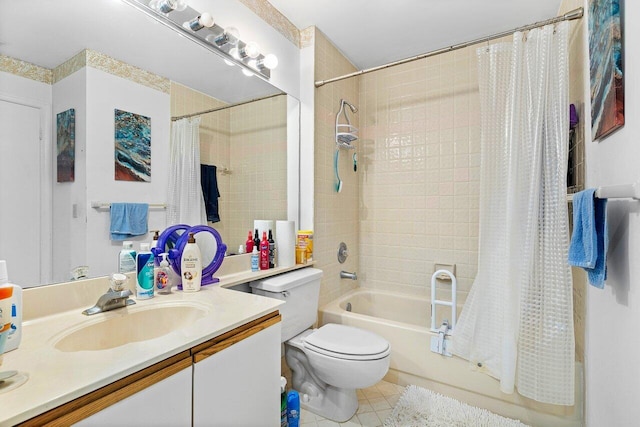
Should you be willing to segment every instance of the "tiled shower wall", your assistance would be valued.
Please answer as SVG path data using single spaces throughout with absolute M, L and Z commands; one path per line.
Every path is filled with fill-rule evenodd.
M 480 152 L 479 99 L 475 48 L 471 47 L 375 72 L 362 76 L 360 82 L 360 105 L 361 141 L 358 148 L 360 192 L 359 210 L 360 224 L 360 254 L 361 284 L 367 287 L 423 293 L 428 291 L 435 263 L 455 264 L 459 290 L 469 291 L 477 270 Z
M 343 182 L 342 192 L 336 192 L 336 181 L 334 169 L 335 141 L 335 122 L 342 98 L 359 107 L 359 91 L 357 77 L 323 86 L 315 90 L 315 143 L 314 154 L 315 172 L 314 195 L 314 257 L 317 267 L 324 271 L 320 295 L 321 306 L 361 284 L 361 280 L 355 281 L 339 278 L 340 270 L 361 273 L 358 266 L 359 243 L 358 173 L 353 171 L 353 150 L 340 149 L 338 153 L 339 159 L 339 174 Z M 321 80 L 356 71 L 355 67 L 342 55 L 320 31 L 314 28 L 315 46 L 315 80 Z M 345 242 L 349 250 L 349 256 L 344 264 L 338 263 L 337 253 L 340 242 Z M 359 126 L 361 113 L 350 114 L 351 125 Z M 359 149 L 363 141 L 359 140 L 354 143 Z
M 202 163 L 216 165 L 218 169 L 217 178 L 220 195 L 218 202 L 221 221 L 211 225 L 218 231 L 231 252 L 235 252 L 240 244 L 245 244 L 248 230 L 253 228 L 253 219 L 287 219 L 287 202 L 286 198 L 287 176 L 286 153 L 287 149 L 286 96 L 279 96 L 207 114 L 201 116 L 200 131 L 200 151 Z M 224 102 L 176 83 L 171 84 L 171 115 L 178 116 L 223 106 Z M 221 168 L 227 168 L 231 173 L 223 173 Z

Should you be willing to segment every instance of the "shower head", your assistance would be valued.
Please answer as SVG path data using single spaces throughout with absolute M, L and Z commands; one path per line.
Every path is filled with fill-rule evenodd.
M 343 99 L 340 101 L 342 102 L 344 106 L 345 104 L 349 106 L 352 112 L 355 113 L 358 111 L 358 108 L 355 106 L 351 104 L 347 101 Z

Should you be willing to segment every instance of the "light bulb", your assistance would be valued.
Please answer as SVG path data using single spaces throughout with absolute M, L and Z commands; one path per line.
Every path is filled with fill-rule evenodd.
M 267 68 L 271 70 L 275 69 L 278 65 L 278 59 L 276 55 L 272 54 L 267 54 L 262 61 L 263 65 Z
M 175 10 L 180 11 L 186 10 L 187 4 L 185 0 L 153 0 L 149 3 L 149 7 L 150 7 L 162 13 L 167 14 Z
M 236 47 L 229 49 L 229 55 L 230 55 L 236 59 L 241 60 L 242 58 L 242 57 L 238 48 Z
M 243 68 L 242 71 L 243 74 L 248 77 L 251 77 L 255 74 L 250 71 Z
M 224 59 L 225 64 L 227 64 L 229 66 L 234 66 L 235 64 L 231 61 L 227 59 Z
M 186 22 L 182 25 L 186 28 L 195 31 L 197 31 L 205 27 L 210 27 L 214 25 L 214 20 L 211 14 L 205 12 L 196 18 Z
M 253 59 L 258 57 L 260 53 L 259 50 L 260 50 L 259 45 L 255 42 L 251 41 L 246 44 L 244 48 L 244 52 L 248 57 Z
M 219 47 L 221 47 L 227 44 L 233 45 L 237 45 L 239 37 L 239 33 L 237 29 L 233 27 L 229 27 L 222 32 L 216 35 L 211 34 L 205 37 L 207 41 Z

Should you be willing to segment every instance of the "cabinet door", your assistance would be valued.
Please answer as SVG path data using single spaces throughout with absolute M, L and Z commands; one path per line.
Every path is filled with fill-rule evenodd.
M 231 426 L 252 427 L 278 426 L 280 422 L 280 387 L 281 327 L 279 322 L 271 326 L 225 348 L 194 364 L 193 386 L 194 398 L 193 416 L 194 426 Z
M 189 367 L 138 392 L 75 424 L 79 426 L 110 426 L 114 425 L 127 426 L 169 426 L 174 427 L 191 426 L 192 368 Z

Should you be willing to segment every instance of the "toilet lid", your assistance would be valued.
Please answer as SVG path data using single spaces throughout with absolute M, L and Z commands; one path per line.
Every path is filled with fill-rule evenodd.
M 330 356 L 338 358 L 354 360 L 371 360 L 380 359 L 387 356 L 390 351 L 390 346 L 388 342 L 378 335 L 368 331 L 353 327 L 337 324 L 328 324 L 318 329 L 303 339 L 303 344 L 307 349 Z

